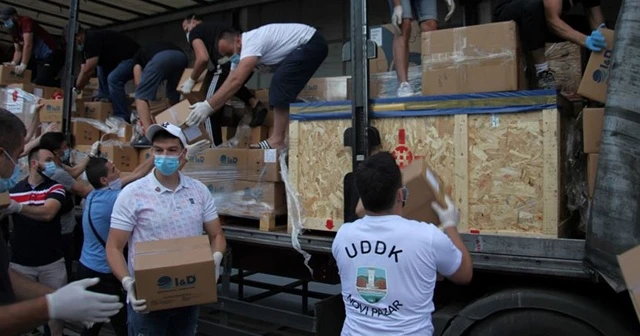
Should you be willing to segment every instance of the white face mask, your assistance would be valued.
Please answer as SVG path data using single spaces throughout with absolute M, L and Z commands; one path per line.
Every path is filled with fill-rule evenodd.
M 121 178 L 119 178 L 113 181 L 109 182 L 108 188 L 114 190 L 120 190 L 122 185 L 121 180 Z

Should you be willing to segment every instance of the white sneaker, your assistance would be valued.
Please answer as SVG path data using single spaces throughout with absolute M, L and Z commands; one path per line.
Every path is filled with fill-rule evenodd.
M 413 89 L 410 84 L 411 83 L 405 82 L 404 82 L 400 84 L 398 89 L 397 92 L 397 97 L 406 97 L 413 96 L 414 94 Z

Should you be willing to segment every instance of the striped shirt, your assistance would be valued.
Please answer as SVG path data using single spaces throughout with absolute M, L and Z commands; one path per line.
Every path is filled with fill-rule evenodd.
M 33 267 L 48 265 L 63 257 L 61 232 L 60 213 L 58 213 L 51 222 L 45 222 L 33 219 L 22 214 L 13 214 L 13 231 L 10 238 L 11 252 L 11 262 L 24 266 Z M 26 178 L 9 190 L 11 199 L 24 205 L 33 206 L 43 206 L 47 200 L 52 199 L 63 204 L 65 197 L 64 186 L 46 177 L 38 186 L 32 186 Z

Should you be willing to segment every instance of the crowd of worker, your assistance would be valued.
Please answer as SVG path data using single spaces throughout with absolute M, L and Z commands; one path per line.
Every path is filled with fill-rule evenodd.
M 189 15 L 180 23 L 195 57 L 192 75 L 180 84 L 180 77 L 188 65 L 187 54 L 176 45 L 165 41 L 140 44 L 126 35 L 116 31 L 85 29 L 78 24 L 65 26 L 65 37 L 73 29 L 75 49 L 84 56 L 72 93 L 79 96 L 95 73 L 100 83 L 96 99 L 112 102 L 114 115 L 130 122 L 131 113 L 124 86 L 133 79 L 136 111 L 143 130 L 132 145 L 151 147 L 153 155 L 125 177 L 106 159 L 98 157 L 99 143 L 95 143 L 87 157 L 71 164 L 69 139 L 52 124 L 37 138 L 14 114 L 0 109 L 0 192 L 10 192 L 10 206 L 0 211 L 1 218 L 11 218 L 13 230 L 3 230 L 0 245 L 0 329 L 3 335 L 19 334 L 46 323 L 51 335 L 62 336 L 64 321 L 84 322 L 83 335 L 98 335 L 103 323 L 110 322 L 117 335 L 196 335 L 198 306 L 146 312 L 146 301 L 136 297 L 133 265 L 136 242 L 201 235 L 204 230 L 209 237 L 218 278 L 226 244 L 212 195 L 202 183 L 179 173 L 187 157 L 203 149 L 204 144 L 189 145 L 180 127 L 167 123 L 154 125 L 149 106 L 162 82 L 167 81 L 167 98 L 174 103 L 191 91 L 211 62 L 218 71 L 205 100 L 193 104 L 186 125 L 197 125 L 210 118 L 215 146 L 223 142 L 220 128 L 221 108 L 234 95 L 251 108 L 251 126 L 262 125 L 270 108 L 274 113 L 274 130 L 268 139 L 251 146 L 260 149 L 286 148 L 290 105 L 329 54 L 326 40 L 315 28 L 302 24 L 268 24 L 244 33 L 218 22 L 205 22 L 197 15 Z M 451 199 L 446 199 L 447 209 L 433 204 L 443 229 L 402 218 L 402 208 L 409 194 L 403 185 L 401 172 L 390 153 L 383 152 L 370 156 L 356 171 L 355 184 L 361 199 L 361 220 L 342 226 L 333 243 L 333 254 L 339 267 L 347 316 L 342 334 L 431 334 L 434 330 L 429 317 L 434 309 L 432 297 L 438 273 L 461 285 L 470 282 L 472 275 L 471 259 L 456 229 L 460 216 Z M 545 41 L 567 40 L 597 52 L 606 45 L 598 28 L 605 24 L 598 0 L 503 0 L 494 10 L 494 21 L 516 21 L 524 49 L 534 57 L 538 88 L 555 87 L 555 78 L 544 57 Z M 33 19 L 18 13 L 14 7 L 1 7 L 0 18 L 4 28 L 10 31 L 16 49 L 11 62 L 18 74 L 31 67 L 35 84 L 60 87 L 59 74 L 64 65 L 64 41 L 57 41 Z M 408 44 L 412 20 L 418 20 L 422 31 L 438 29 L 437 0 L 389 0 L 392 22 L 398 29 L 394 50 L 400 97 L 415 94 L 407 80 Z M 256 99 L 245 85 L 255 71 L 273 72 L 268 106 Z M 85 199 L 81 227 L 84 236 L 77 269 L 73 271 L 75 214 L 75 196 Z M 385 280 L 384 295 L 365 296 L 356 284 L 369 274 L 369 281 Z M 566 20 L 565 15 L 580 1 L 587 12 L 587 21 Z M 28 175 L 21 181 L 19 159 L 26 158 Z M 455 8 L 454 0 L 448 0 L 448 20 Z

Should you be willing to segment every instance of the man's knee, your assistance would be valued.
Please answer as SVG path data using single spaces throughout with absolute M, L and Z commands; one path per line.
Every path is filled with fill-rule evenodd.
M 406 40 L 408 40 L 411 34 L 412 27 L 411 24 L 411 19 L 403 19 L 402 22 L 401 27 L 401 31 L 402 37 Z
M 421 32 L 428 32 L 437 30 L 437 21 L 435 20 L 429 19 L 431 20 L 426 20 L 421 22 L 420 25 Z

